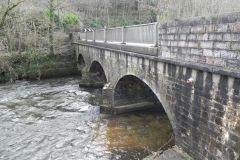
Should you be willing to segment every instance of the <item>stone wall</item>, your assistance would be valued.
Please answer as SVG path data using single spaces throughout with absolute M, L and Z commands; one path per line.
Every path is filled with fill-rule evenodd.
M 233 13 L 214 17 L 201 17 L 193 19 L 179 20 L 160 25 L 159 44 L 160 45 L 159 54 L 160 56 L 165 58 L 176 59 L 182 61 L 220 67 L 227 69 L 239 70 L 240 68 L 240 13 Z

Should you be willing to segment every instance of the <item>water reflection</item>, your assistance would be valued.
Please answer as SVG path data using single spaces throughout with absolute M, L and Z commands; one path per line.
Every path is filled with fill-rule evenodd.
M 168 119 L 164 113 L 161 113 L 161 111 L 152 110 L 148 111 L 136 112 L 109 118 L 107 126 L 107 135 L 109 143 L 108 144 L 108 148 L 115 154 L 122 159 L 141 159 L 145 157 L 152 152 L 158 150 L 162 146 L 171 138 L 172 134 L 172 129 L 168 120 Z M 170 142 L 172 143 L 168 145 L 173 145 L 174 142 Z

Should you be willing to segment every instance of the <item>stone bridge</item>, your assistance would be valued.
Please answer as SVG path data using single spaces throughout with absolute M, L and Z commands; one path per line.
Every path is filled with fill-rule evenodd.
M 133 26 L 114 28 L 106 28 L 92 32 L 72 34 L 73 43 L 76 49 L 77 56 L 79 67 L 82 71 L 82 78 L 81 83 L 87 85 L 96 84 L 100 86 L 104 85 L 103 90 L 103 110 L 107 110 L 113 113 L 119 113 L 126 111 L 141 109 L 146 109 L 152 105 L 159 105 L 166 113 L 171 123 L 175 137 L 175 143 L 195 159 L 201 160 L 205 159 L 238 160 L 240 153 L 240 13 L 233 13 L 216 17 L 203 17 L 187 20 L 177 20 L 163 24 L 157 24 L 157 23 Z

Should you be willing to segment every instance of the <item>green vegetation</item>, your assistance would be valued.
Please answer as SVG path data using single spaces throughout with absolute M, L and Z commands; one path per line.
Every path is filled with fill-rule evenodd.
M 186 160 L 193 160 L 193 158 L 191 157 L 187 157 Z
M 41 11 L 29 10 L 20 10 L 20 4 L 24 5 L 24 1 L 16 0 L 4 0 L 0 2 L 0 22 L 1 26 L 0 31 L 0 82 L 13 82 L 18 79 L 40 79 L 42 78 L 70 74 L 76 72 L 76 67 L 74 53 L 69 45 L 70 41 L 67 34 L 63 31 L 65 26 L 70 28 L 74 25 L 78 24 L 79 17 L 73 14 L 66 12 L 62 14 L 56 14 L 57 0 L 47 0 L 48 4 L 46 9 L 46 5 Z M 63 45 L 65 48 L 61 49 Z
M 76 63 L 72 63 L 76 60 L 73 54 L 63 55 L 54 55 L 46 53 L 41 53 L 41 54 L 34 50 L 29 50 L 28 52 L 20 54 L 11 54 L 1 55 L 0 58 L 0 82 L 13 82 L 18 79 L 26 79 L 39 80 L 42 78 L 57 76 L 76 73 Z
M 80 18 L 75 14 L 74 13 L 66 12 L 65 14 L 64 12 L 63 19 L 63 25 L 65 28 L 69 28 L 75 25 L 79 24 Z
M 157 21 L 157 14 L 154 10 L 150 10 L 148 14 L 148 18 L 147 18 L 149 22 L 151 22 L 152 23 Z
M 23 54 L 8 54 L 0 57 L 1 61 L 0 62 L 0 71 L 1 75 L 0 78 L 0 82 L 5 82 L 10 81 L 12 82 L 17 79 L 32 77 L 33 74 L 37 76 L 35 77 L 40 77 L 39 67 L 38 67 L 40 62 L 46 59 L 45 56 L 39 56 L 34 52 L 30 51 L 30 52 Z
M 104 23 L 105 23 L 103 19 L 99 18 L 88 18 L 90 19 L 85 19 L 83 22 L 83 26 L 89 28 L 87 27 L 94 28 L 103 28 L 104 27 Z

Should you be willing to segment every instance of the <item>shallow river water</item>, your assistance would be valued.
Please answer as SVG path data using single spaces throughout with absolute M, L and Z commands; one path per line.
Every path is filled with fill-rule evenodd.
M 58 160 L 116 160 L 141 159 L 155 151 L 168 141 L 171 136 L 171 128 L 167 117 L 163 114 L 157 111 L 145 111 L 113 116 L 99 113 L 99 107 L 97 103 L 101 96 L 101 91 L 96 89 L 89 90 L 78 87 L 78 78 L 62 78 L 58 79 L 45 80 L 38 82 L 18 81 L 14 84 L 10 84 L 0 85 L 0 160 L 47 160 L 51 159 Z

